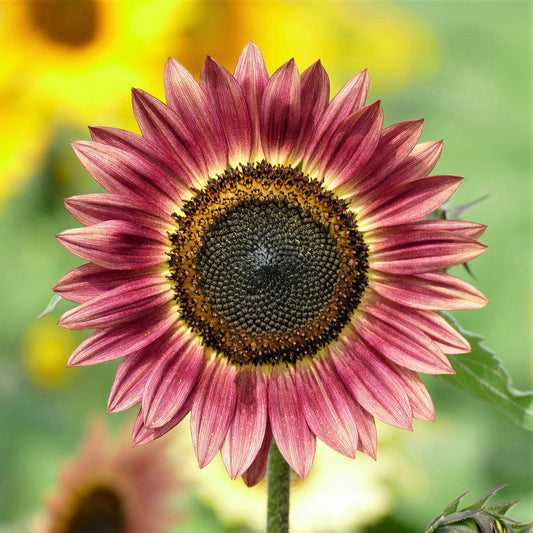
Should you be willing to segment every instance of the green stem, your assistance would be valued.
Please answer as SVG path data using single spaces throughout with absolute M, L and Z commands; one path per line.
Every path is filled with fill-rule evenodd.
M 268 483 L 267 533 L 288 533 L 289 529 L 289 507 L 290 485 L 290 467 L 282 456 L 273 439 L 269 451 L 267 479 Z

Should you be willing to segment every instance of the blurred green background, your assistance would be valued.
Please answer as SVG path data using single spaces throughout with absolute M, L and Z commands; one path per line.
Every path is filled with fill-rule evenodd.
M 531 388 L 532 367 L 530 355 L 531 259 L 530 151 L 531 143 L 531 5 L 528 1 L 324 2 L 170 2 L 70 0 L 0 2 L 0 238 L 2 254 L 0 294 L 0 531 L 23 531 L 42 505 L 44 495 L 56 485 L 59 465 L 78 450 L 91 415 L 104 413 L 116 363 L 66 370 L 65 359 L 85 334 L 62 330 L 54 324 L 70 303 L 62 301 L 52 317 L 34 320 L 47 304 L 58 277 L 81 263 L 59 245 L 53 234 L 75 225 L 62 206 L 63 197 L 96 191 L 98 187 L 72 155 L 69 140 L 89 138 L 86 125 L 109 125 L 137 131 L 130 108 L 130 87 L 136 86 L 162 97 L 162 71 L 169 54 L 197 74 L 207 52 L 232 71 L 242 47 L 252 38 L 262 49 L 270 72 L 292 56 L 302 70 L 319 57 L 331 76 L 333 93 L 354 73 L 368 66 L 371 79 L 370 101 L 381 98 L 387 124 L 425 116 L 423 141 L 444 138 L 444 150 L 435 172 L 466 176 L 449 205 L 456 205 L 489 195 L 464 217 L 489 225 L 482 239 L 490 248 L 470 265 L 477 280 L 471 280 L 492 302 L 483 310 L 455 313 L 464 327 L 486 337 L 486 344 L 498 354 L 519 389 Z M 379 426 L 378 462 L 360 456 L 354 461 L 341 461 L 328 453 L 318 455 L 308 480 L 294 487 L 293 531 L 418 532 L 454 498 L 469 489 L 475 497 L 500 484 L 509 483 L 499 499 L 524 501 L 510 516 L 530 521 L 533 504 L 532 461 L 533 438 L 491 407 L 435 377 L 424 378 L 436 404 L 437 422 L 416 424 L 414 433 Z M 173 444 L 177 471 L 191 485 L 176 497 L 176 504 L 188 514 L 172 531 L 254 531 L 261 527 L 264 510 L 264 487 L 247 490 L 240 480 L 230 482 L 217 463 L 200 472 L 194 463 L 190 442 L 180 434 Z M 106 416 L 106 422 L 115 432 L 132 424 L 133 413 Z M 460 267 L 453 274 L 469 279 Z

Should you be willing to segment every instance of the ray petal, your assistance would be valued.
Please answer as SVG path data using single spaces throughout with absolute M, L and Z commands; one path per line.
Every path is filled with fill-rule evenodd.
M 198 393 L 194 401 L 191 414 L 191 431 L 193 444 L 200 468 L 206 466 L 213 458 L 219 450 L 223 443 L 234 415 L 236 396 L 236 368 L 226 363 L 224 359 L 219 358 L 211 361 L 206 369 L 198 386 Z
M 294 147 L 299 137 L 301 118 L 301 79 L 293 59 L 274 72 L 265 89 L 261 106 L 261 141 L 266 160 L 272 164 L 284 164 Z
M 229 164 L 234 167 L 239 164 L 250 160 L 253 138 L 252 125 L 243 91 L 237 81 L 224 67 L 208 56 L 203 66 L 200 81 L 200 85 L 217 111 L 229 149 Z
M 373 156 L 357 173 L 349 179 L 336 191 L 339 196 L 346 197 L 363 194 L 379 185 L 395 168 L 399 166 L 412 151 L 422 132 L 423 119 L 402 122 L 389 126 L 382 131 Z
M 234 77 L 240 85 L 247 103 L 253 130 L 253 141 L 251 161 L 260 161 L 263 157 L 263 152 L 261 144 L 260 123 L 260 113 L 263 94 L 268 82 L 269 78 L 262 55 L 258 47 L 250 41 L 244 48 L 240 56 L 234 73 Z
M 164 211 L 171 212 L 180 201 L 184 190 L 183 186 L 165 166 L 159 165 L 136 153 L 92 141 L 76 141 L 71 144 L 79 160 L 98 183 L 111 193 L 126 196 L 132 195 L 136 198 L 154 204 Z
M 153 164 L 167 170 L 176 177 L 178 189 L 183 191 L 183 194 L 186 195 L 190 187 L 195 185 L 190 176 L 186 171 L 185 168 L 177 163 L 176 159 L 170 156 L 168 152 L 147 137 L 122 129 L 109 127 L 89 127 L 91 138 L 93 141 L 130 152 L 136 153 Z
M 154 318 L 159 315 L 163 321 L 167 315 L 166 304 L 173 299 L 173 293 L 169 288 L 167 280 L 161 276 L 154 276 L 143 278 L 126 283 L 99 296 L 63 314 L 59 322 L 61 326 L 70 329 L 87 329 L 108 327 L 145 318 L 147 313 L 151 313 Z
M 468 283 L 444 272 L 430 272 L 419 274 L 415 276 L 397 275 L 374 272 L 370 275 L 373 282 L 373 289 L 380 294 L 398 303 L 414 308 L 432 310 L 450 310 L 477 309 L 486 306 L 488 301 L 477 289 Z
M 158 265 L 167 260 L 166 250 L 170 243 L 167 236 L 153 229 L 130 222 L 114 220 L 103 222 L 86 227 L 70 229 L 60 233 L 56 236 L 66 248 L 77 256 L 103 267 L 113 270 L 123 270 L 136 269 Z
M 68 359 L 67 366 L 79 366 L 90 365 L 115 359 L 131 354 L 151 344 L 163 335 L 176 321 L 174 310 L 168 309 L 166 315 L 150 317 L 141 324 L 137 321 L 121 324 L 117 327 L 101 329 L 93 333 L 79 345 Z
M 357 450 L 358 437 L 356 421 L 350 409 L 349 393 L 345 389 L 333 365 L 325 359 L 321 360 L 316 355 L 311 365 L 307 361 L 297 363 L 295 375 L 297 390 L 301 400 L 307 422 L 310 428 L 323 442 L 343 455 L 354 458 Z
M 301 111 L 302 119 L 299 136 L 295 146 L 290 155 L 287 162 L 296 167 L 301 161 L 312 132 L 320 120 L 328 104 L 329 100 L 330 82 L 327 74 L 320 61 L 317 61 L 302 73 L 301 78 Z
M 264 477 L 266 473 L 268 457 L 272 439 L 272 432 L 269 424 L 267 424 L 264 438 L 260 449 L 254 460 L 248 469 L 241 475 L 244 482 L 248 487 L 252 487 L 261 481 Z
M 309 428 L 304 415 L 294 376 L 294 368 L 290 366 L 284 368 L 277 366 L 272 371 L 269 386 L 269 417 L 274 438 L 280 452 L 287 462 L 300 478 L 304 479 L 311 467 L 314 458 L 316 441 L 315 436 Z
M 454 373 L 448 360 L 437 345 L 430 340 L 422 331 L 408 328 L 408 322 L 397 317 L 391 325 L 392 316 L 386 321 L 374 315 L 370 315 L 365 312 L 358 310 L 353 320 L 360 336 L 378 353 L 397 364 L 418 372 L 422 372 L 430 374 L 441 374 Z
M 145 348 L 125 358 L 119 365 L 115 374 L 108 400 L 108 414 L 125 410 L 141 402 L 144 389 L 152 371 L 154 363 L 156 362 L 159 355 L 157 351 Z
M 412 424 L 412 412 L 402 381 L 393 369 L 377 356 L 375 352 L 357 338 L 355 333 L 351 331 L 349 335 L 345 334 L 340 343 L 330 348 L 330 353 L 337 371 L 344 383 L 355 399 L 363 408 L 377 418 L 391 425 L 411 430 Z
M 369 80 L 367 71 L 366 69 L 351 78 L 333 98 L 317 123 L 305 152 L 303 160 L 303 172 L 310 173 L 309 159 L 317 151 L 317 147 L 321 144 L 327 144 L 341 122 L 349 116 L 363 107 L 368 91 Z
M 186 129 L 193 136 L 202 152 L 206 162 L 209 176 L 213 176 L 225 170 L 228 163 L 228 146 L 216 111 L 207 96 L 198 83 L 185 67 L 170 57 L 166 64 L 164 76 L 166 101 L 169 107 L 174 110 L 183 122 Z
M 255 459 L 263 443 L 268 419 L 267 407 L 267 378 L 262 370 L 256 367 L 244 368 L 237 372 L 235 413 L 221 450 L 222 459 L 231 478 L 234 479 L 240 476 L 248 469 Z
M 71 215 L 82 224 L 86 226 L 112 220 L 124 220 L 135 224 L 154 229 L 160 233 L 164 234 L 175 229 L 171 216 L 166 212 L 147 202 L 118 195 L 97 193 L 70 197 L 64 200 L 64 204 Z
M 326 187 L 332 190 L 354 177 L 373 155 L 379 142 L 383 119 L 383 114 L 380 102 L 377 101 L 352 114 L 343 121 L 332 136 L 323 153 L 320 153 L 321 146 L 317 147 L 316 162 L 310 161 L 310 166 L 316 166 L 318 178 L 324 178 Z
M 189 332 L 184 327 L 175 331 L 158 349 L 159 356 L 157 362 L 153 365 L 151 373 L 144 390 L 142 401 L 145 426 L 150 428 L 164 426 L 179 412 L 196 384 L 198 377 L 203 366 L 204 358 L 204 350 L 199 341 Z
M 456 232 L 440 231 L 410 231 L 387 232 L 379 230 L 380 235 L 373 233 L 364 239 L 369 245 L 371 251 L 369 262 L 372 269 L 394 274 L 414 274 L 434 271 L 465 263 L 478 256 L 486 249 L 486 245 L 480 243 L 476 240 Z
M 110 270 L 91 263 L 87 263 L 71 271 L 62 277 L 57 283 L 53 289 L 56 293 L 69 300 L 79 303 L 83 303 L 110 290 L 124 283 L 152 275 L 158 273 L 152 268 L 135 269 L 125 270 Z
M 420 178 L 391 189 L 377 188 L 364 197 L 358 198 L 353 198 L 354 208 L 358 216 L 360 230 L 367 231 L 381 227 L 412 222 L 425 216 L 432 212 L 448 200 L 458 187 L 463 178 L 455 176 L 432 176 L 427 178 Z

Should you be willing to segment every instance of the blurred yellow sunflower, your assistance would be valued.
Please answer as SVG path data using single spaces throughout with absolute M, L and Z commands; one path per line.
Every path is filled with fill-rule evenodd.
M 0 112 L 4 125 L 0 134 L 0 205 L 10 196 L 18 191 L 39 162 L 55 128 L 67 124 L 82 126 L 88 123 L 115 121 L 129 106 L 122 96 L 134 85 L 155 84 L 152 73 L 159 73 L 170 43 L 165 37 L 173 20 L 179 19 L 180 11 L 188 6 L 184 3 L 163 2 L 155 4 L 146 0 L 133 0 L 129 2 L 93 0 L 23 0 L 0 3 L 0 46 L 3 51 L 0 61 Z M 106 91 L 100 90 L 104 82 Z
M 79 336 L 72 332 L 58 326 L 56 318 L 49 316 L 32 323 L 27 329 L 22 337 L 21 346 L 24 364 L 28 379 L 35 385 L 47 388 L 57 388 L 68 383 L 75 376 L 66 368 L 66 362 L 71 352 L 79 341 Z
M 410 11 L 391 2 L 337 1 L 312 0 L 307 2 L 271 1 L 183 0 L 174 2 L 142 0 L 119 1 L 103 0 L 19 0 L 0 3 L 0 113 L 4 126 L 0 131 L 0 208 L 5 201 L 20 190 L 39 164 L 55 128 L 65 124 L 83 127 L 87 124 L 114 123 L 130 129 L 134 126 L 124 92 L 135 86 L 159 88 L 159 73 L 168 54 L 179 58 L 192 73 L 209 53 L 217 57 L 222 64 L 233 65 L 246 41 L 254 40 L 263 51 L 268 68 L 288 60 L 288 49 L 303 68 L 320 56 L 332 75 L 333 90 L 354 70 L 368 67 L 372 77 L 372 87 L 382 94 L 386 90 L 394 90 L 429 74 L 437 66 L 438 45 L 430 29 Z

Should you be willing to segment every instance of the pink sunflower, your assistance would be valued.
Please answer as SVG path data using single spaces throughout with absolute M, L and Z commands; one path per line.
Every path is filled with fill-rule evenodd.
M 300 74 L 292 59 L 269 76 L 259 49 L 252 42 L 244 48 L 233 75 L 208 56 L 199 83 L 175 60 L 169 59 L 165 72 L 166 104 L 141 90 L 133 90 L 133 107 L 142 135 L 111 128 L 91 128 L 92 140 L 72 143 L 81 163 L 109 193 L 71 197 L 65 201 L 68 210 L 84 227 L 63 231 L 58 237 L 67 249 L 89 262 L 62 277 L 54 290 L 80 305 L 62 316 L 59 324 L 70 329 L 97 329 L 73 352 L 68 365 L 87 365 L 124 357 L 117 371 L 109 399 L 109 413 L 142 404 L 133 434 L 134 444 L 147 443 L 164 434 L 190 414 L 192 441 L 201 468 L 220 451 L 230 476 L 254 485 L 264 476 L 268 449 L 273 438 L 290 467 L 303 479 L 313 463 L 316 436 L 342 454 L 353 457 L 358 449 L 376 457 L 375 417 L 400 428 L 411 429 L 412 419 L 434 420 L 432 401 L 417 373 L 441 374 L 454 372 L 445 354 L 469 352 L 469 344 L 436 311 L 479 308 L 488 302 L 477 289 L 443 271 L 470 260 L 486 249 L 477 240 L 486 226 L 462 221 L 421 219 L 442 205 L 460 185 L 461 177 L 446 175 L 428 176 L 441 153 L 441 141 L 418 143 L 423 120 L 400 122 L 384 129 L 380 101 L 365 106 L 368 83 L 366 70 L 352 77 L 330 102 L 328 75 L 319 61 Z
M 93 422 L 78 455 L 61 466 L 58 488 L 48 497 L 44 516 L 38 519 L 31 529 L 32 533 L 121 532 L 136 533 L 160 533 L 167 530 L 168 526 L 176 522 L 180 515 L 168 509 L 169 499 L 181 488 L 167 453 L 168 441 L 160 441 L 155 446 L 142 449 L 131 448 L 128 441 L 121 437 L 113 443 L 106 433 L 104 424 L 99 420 Z

